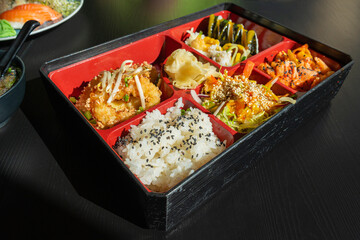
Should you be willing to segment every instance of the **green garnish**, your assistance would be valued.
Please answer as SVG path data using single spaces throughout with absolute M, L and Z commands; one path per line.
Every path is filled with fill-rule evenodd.
M 219 106 L 215 104 L 215 102 L 207 100 L 203 102 L 202 105 L 204 107 L 209 110 L 211 110 L 215 108 L 216 107 L 217 107 Z
M 186 109 L 185 111 L 185 109 L 181 109 L 181 115 L 185 115 L 185 113 L 190 111 L 190 108 Z
M 92 115 L 90 111 L 86 111 L 85 113 L 84 111 L 84 116 L 87 117 L 85 118 L 89 120 L 92 119 Z
M 96 124 L 97 122 L 92 116 L 92 115 L 90 111 L 87 111 L 83 112 L 83 114 L 86 118 L 91 124 Z
M 74 97 L 70 97 L 69 100 L 73 103 L 75 104 L 77 101 L 78 100 Z
M 9 73 L 11 73 L 12 69 L 10 66 L 7 71 Z
M 124 78 L 125 86 L 128 87 L 128 80 L 132 78 L 134 76 L 129 76 Z
M 16 32 L 10 24 L 9 22 L 3 19 L 1 20 L 0 21 L 0 38 L 2 38 L 16 36 Z
M 144 109 L 141 105 L 137 111 L 137 113 L 140 113 L 144 111 Z
M 123 98 L 125 102 L 128 102 L 129 100 L 129 95 L 127 94 L 125 94 Z

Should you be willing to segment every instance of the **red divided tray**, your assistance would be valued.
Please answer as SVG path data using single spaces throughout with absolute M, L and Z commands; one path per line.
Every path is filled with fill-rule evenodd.
M 119 39 L 107 44 L 108 48 L 104 50 L 103 46 L 46 63 L 41 67 L 41 72 L 46 82 L 50 87 L 51 94 L 58 95 L 61 100 L 72 106 L 70 111 L 76 111 L 82 125 L 87 125 L 90 134 L 97 137 L 101 146 L 107 151 L 111 151 L 114 158 L 123 168 L 127 169 L 121 158 L 113 149 L 117 138 L 124 135 L 129 130 L 131 125 L 138 125 L 147 113 L 143 112 L 126 121 L 105 130 L 96 129 L 91 124 L 70 101 L 69 97 L 73 96 L 78 97 L 84 85 L 96 76 L 102 71 L 119 68 L 124 60 L 132 60 L 136 63 L 148 62 L 158 69 L 163 79 L 160 88 L 162 92 L 161 102 L 148 110 L 150 112 L 157 108 L 163 114 L 182 96 L 186 108 L 191 106 L 199 109 L 209 115 L 213 126 L 213 131 L 222 141 L 226 139 L 227 149 L 174 187 L 166 193 L 158 193 L 152 192 L 135 177 L 128 169 L 129 181 L 135 181 L 142 199 L 147 226 L 151 228 L 164 229 L 169 229 L 230 182 L 233 178 L 246 169 L 261 155 L 270 149 L 278 141 L 297 127 L 299 122 L 293 123 L 290 121 L 297 116 L 300 121 L 321 107 L 321 103 L 329 100 L 336 94 L 352 64 L 351 57 L 282 27 L 232 4 L 222 4 L 212 8 L 169 23 L 148 30 L 140 34 Z M 253 131 L 245 136 L 236 132 L 192 99 L 189 90 L 181 90 L 174 87 L 163 70 L 163 65 L 169 55 L 175 50 L 181 48 L 188 50 L 200 59 L 209 62 L 223 72 L 227 70 L 230 75 L 242 73 L 245 61 L 253 61 L 256 66 L 265 61 L 271 61 L 278 52 L 296 48 L 305 43 L 295 40 L 308 40 L 312 54 L 322 59 L 335 73 L 306 94 L 300 96 L 296 104 L 287 106 L 269 120 Z M 193 27 L 195 31 L 207 32 L 208 16 L 212 13 L 230 19 L 236 23 L 242 23 L 246 29 L 256 31 L 259 41 L 259 53 L 232 67 L 223 67 L 185 44 L 184 40 L 190 35 L 185 32 Z M 261 84 L 267 83 L 271 78 L 266 74 L 255 68 L 249 78 Z M 272 88 L 275 94 L 294 94 L 298 92 L 278 82 Z M 307 104 L 318 99 L 319 105 L 313 104 L 314 108 L 309 110 Z M 314 96 L 313 92 L 322 89 L 320 98 Z M 274 141 L 273 136 L 281 132 L 282 135 Z M 328 50 L 329 55 L 320 54 Z M 196 91 L 201 91 L 199 86 Z M 316 47 L 319 51 L 311 47 Z

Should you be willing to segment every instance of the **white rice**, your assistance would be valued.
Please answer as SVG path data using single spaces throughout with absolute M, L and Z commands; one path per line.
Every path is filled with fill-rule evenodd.
M 221 142 L 213 132 L 209 116 L 196 108 L 189 108 L 185 113 L 180 110 L 184 105 L 181 97 L 174 106 L 168 109 L 166 114 L 162 115 L 159 110 L 148 112 L 142 121 L 138 126 L 132 126 L 127 136 L 119 139 L 115 148 L 126 164 L 130 169 L 140 180 L 144 184 L 152 191 L 163 192 L 168 190 L 220 153 L 225 149 L 226 142 Z

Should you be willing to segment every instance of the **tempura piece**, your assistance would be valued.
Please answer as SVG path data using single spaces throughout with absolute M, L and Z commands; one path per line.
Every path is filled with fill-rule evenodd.
M 89 83 L 84 89 L 79 99 L 76 103 L 76 107 L 84 113 L 90 111 L 92 118 L 97 122 L 95 123 L 96 128 L 103 129 L 109 128 L 134 116 L 139 113 L 156 105 L 160 102 L 161 91 L 153 82 L 158 81 L 158 75 L 156 69 L 148 63 L 134 64 L 132 60 L 124 61 L 120 69 L 102 72 L 92 80 Z

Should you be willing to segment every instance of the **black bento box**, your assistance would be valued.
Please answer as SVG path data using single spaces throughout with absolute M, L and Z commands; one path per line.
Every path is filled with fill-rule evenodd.
M 92 142 L 98 147 L 98 151 L 107 152 L 106 159 L 101 159 L 101 164 L 118 166 L 124 183 L 131 187 L 131 193 L 124 196 L 138 199 L 133 204 L 144 213 L 145 227 L 162 230 L 167 230 L 175 226 L 192 212 L 243 173 L 275 145 L 296 129 L 303 122 L 310 118 L 336 95 L 354 63 L 350 56 L 291 30 L 249 11 L 230 3 L 223 3 L 202 11 L 161 24 L 131 35 L 125 36 L 74 54 L 49 61 L 42 65 L 40 71 L 56 110 L 61 109 L 62 115 L 81 126 L 81 138 Z M 322 58 L 331 66 L 336 66 L 336 72 L 315 87 L 305 93 L 295 92 L 298 98 L 296 104 L 290 104 L 253 131 L 242 137 L 231 131 L 231 143 L 226 150 L 189 176 L 166 193 L 158 193 L 150 191 L 134 176 L 116 152 L 112 148 L 117 135 L 125 127 L 129 127 L 134 121 L 138 123 L 142 115 L 118 125 L 108 131 L 100 131 L 94 128 L 69 100 L 71 93 L 84 81 L 89 81 L 104 68 L 115 68 L 118 63 L 113 59 L 124 54 L 126 58 L 132 58 L 136 61 L 147 61 L 160 67 L 173 50 L 180 48 L 184 48 L 200 56 L 197 52 L 184 44 L 184 32 L 192 27 L 198 31 L 207 27 L 208 18 L 210 14 L 216 14 L 231 18 L 238 23 L 242 23 L 249 29 L 254 29 L 259 37 L 259 43 L 260 53 L 249 59 L 260 63 L 267 56 L 296 45 L 307 43 L 312 51 Z M 180 96 L 185 97 L 190 105 L 194 105 L 189 93 L 185 91 L 179 93 L 168 81 L 162 88 L 164 95 L 158 108 L 163 108 L 173 103 Z M 228 68 L 229 71 L 241 68 L 242 64 Z M 212 64 L 219 67 L 215 62 L 207 59 Z M 111 211 L 111 207 L 106 207 Z

